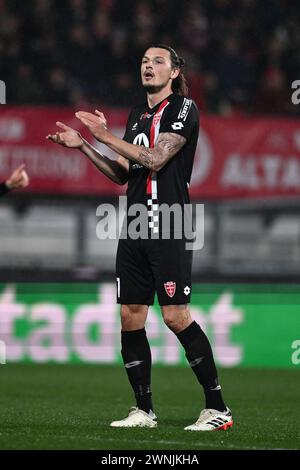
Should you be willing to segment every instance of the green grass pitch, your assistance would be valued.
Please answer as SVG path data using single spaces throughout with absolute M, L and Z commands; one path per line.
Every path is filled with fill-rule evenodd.
M 155 408 L 159 421 L 157 429 L 114 429 L 109 427 L 110 420 L 123 418 L 134 401 L 123 368 L 119 366 L 87 365 L 63 365 L 7 364 L 0 366 L 0 449 L 43 449 L 164 450 L 243 449 L 300 449 L 299 404 L 300 370 L 223 369 L 219 372 L 225 398 L 233 412 L 234 427 L 226 432 L 193 433 L 182 430 L 185 426 L 195 421 L 203 405 L 203 392 L 189 368 L 153 366 L 153 389 Z

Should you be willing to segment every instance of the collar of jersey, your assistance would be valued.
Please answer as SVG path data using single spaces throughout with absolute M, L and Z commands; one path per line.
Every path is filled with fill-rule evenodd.
M 172 93 L 158 103 L 152 108 L 149 107 L 148 102 L 146 102 L 147 111 L 150 113 L 152 113 L 156 111 L 162 103 L 166 100 L 170 101 L 170 98 L 174 95 L 173 91 Z

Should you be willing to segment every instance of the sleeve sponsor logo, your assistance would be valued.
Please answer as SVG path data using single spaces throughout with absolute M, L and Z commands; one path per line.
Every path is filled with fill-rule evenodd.
M 192 100 L 185 98 L 182 104 L 182 106 L 178 115 L 178 119 L 181 119 L 185 121 L 187 117 L 190 110 L 192 104 Z

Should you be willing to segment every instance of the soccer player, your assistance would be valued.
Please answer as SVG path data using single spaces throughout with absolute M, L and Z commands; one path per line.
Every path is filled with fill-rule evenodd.
M 16 168 L 7 180 L 1 183 L 0 184 L 0 196 L 4 195 L 5 194 L 14 189 L 23 188 L 29 185 L 29 179 L 27 174 L 25 170 L 25 165 L 23 164 Z
M 151 352 L 145 330 L 148 307 L 153 304 L 154 296 L 156 291 L 165 324 L 172 330 L 185 349 L 187 359 L 204 391 L 206 404 L 197 421 L 184 429 L 192 431 L 210 431 L 229 428 L 233 423 L 231 412 L 223 401 L 212 351 L 209 341 L 199 325 L 191 318 L 189 307 L 191 288 L 192 250 L 185 250 L 186 236 L 175 237 L 176 225 L 172 226 L 169 238 L 164 238 L 159 211 L 161 204 L 184 206 L 190 202 L 188 192 L 199 129 L 198 111 L 194 102 L 186 97 L 187 88 L 183 70 L 184 62 L 171 47 L 163 45 L 153 45 L 146 50 L 141 62 L 141 80 L 147 95 L 146 103 L 133 108 L 130 114 L 123 139 L 116 137 L 108 130 L 105 116 L 96 109 L 95 114 L 81 111 L 76 113 L 76 117 L 83 123 L 96 139 L 117 153 L 117 159 L 112 161 L 95 149 L 77 132 L 61 122 L 56 123 L 63 131 L 46 137 L 54 142 L 81 150 L 105 175 L 118 184 L 128 183 L 127 196 L 128 209 L 137 203 L 143 204 L 148 210 L 147 229 L 148 237 L 132 238 L 128 230 L 127 238 L 119 238 L 116 266 L 117 288 L 117 301 L 121 306 L 121 351 L 127 375 L 135 396 L 136 404 L 125 418 L 111 423 L 112 427 L 156 427 L 157 421 L 152 402 L 151 381 Z M 128 212 L 128 221 L 132 219 Z

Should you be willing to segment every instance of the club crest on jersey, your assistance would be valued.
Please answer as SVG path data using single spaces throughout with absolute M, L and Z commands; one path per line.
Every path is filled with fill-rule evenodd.
M 153 119 L 153 125 L 156 127 L 159 123 L 161 119 L 161 114 L 155 114 L 154 118 Z
M 169 282 L 164 283 L 164 287 L 167 294 L 171 299 L 174 295 L 176 290 L 176 282 L 172 281 L 167 281 Z

